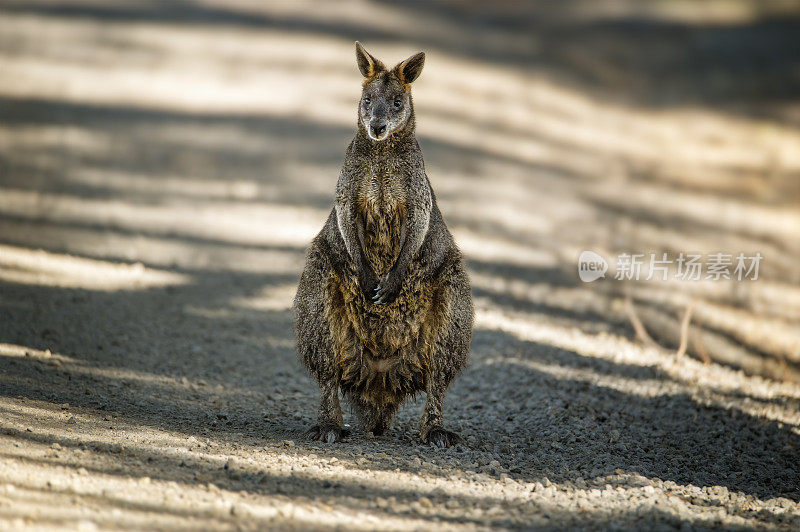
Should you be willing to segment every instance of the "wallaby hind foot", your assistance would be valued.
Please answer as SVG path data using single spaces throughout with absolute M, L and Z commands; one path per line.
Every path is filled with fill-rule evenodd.
M 346 437 L 350 435 L 350 430 L 333 424 L 315 425 L 304 434 L 306 438 L 312 441 L 320 441 L 328 443 L 333 443 L 342 441 Z
M 456 433 L 440 428 L 432 428 L 427 433 L 423 440 L 426 444 L 441 448 L 447 448 L 462 443 L 461 437 Z

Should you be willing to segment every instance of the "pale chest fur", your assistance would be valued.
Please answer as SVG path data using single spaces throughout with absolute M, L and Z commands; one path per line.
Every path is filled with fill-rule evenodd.
M 383 275 L 394 265 L 400 250 L 400 241 L 402 225 L 406 210 L 406 198 L 401 181 L 395 169 L 389 164 L 372 167 L 362 181 L 358 195 L 359 213 L 364 225 L 364 252 L 378 277 Z

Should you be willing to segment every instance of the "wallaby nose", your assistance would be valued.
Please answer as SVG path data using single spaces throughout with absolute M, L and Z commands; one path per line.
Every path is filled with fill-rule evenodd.
M 372 131 L 373 136 L 376 137 L 380 137 L 386 130 L 386 124 L 384 123 L 374 124 L 374 123 L 369 125 Z

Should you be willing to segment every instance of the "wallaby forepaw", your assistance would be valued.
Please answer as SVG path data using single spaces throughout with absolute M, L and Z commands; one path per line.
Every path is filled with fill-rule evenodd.
M 379 280 L 375 274 L 370 271 L 362 271 L 359 276 L 359 281 L 360 287 L 365 298 L 368 300 L 374 296 L 375 292 L 379 286 Z
M 447 448 L 461 443 L 461 437 L 456 433 L 440 428 L 434 428 L 430 430 L 424 438 L 424 442 L 429 445 L 440 448 Z
M 350 430 L 336 425 L 323 424 L 319 424 L 314 426 L 305 433 L 306 438 L 313 441 L 321 441 L 329 444 L 342 441 L 342 439 L 350 434 Z
M 373 303 L 381 305 L 391 303 L 398 295 L 402 284 L 402 280 L 399 275 L 395 274 L 390 271 L 380 281 L 374 292 L 372 299 Z

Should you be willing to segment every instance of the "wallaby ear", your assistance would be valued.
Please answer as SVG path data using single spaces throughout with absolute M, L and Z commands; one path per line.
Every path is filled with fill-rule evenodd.
M 381 70 L 385 70 L 385 66 L 378 60 L 366 51 L 359 41 L 355 41 L 356 49 L 356 54 L 357 64 L 360 71 L 365 78 L 371 78 Z
M 409 84 L 415 81 L 421 73 L 425 62 L 425 52 L 419 52 L 397 65 L 394 70 L 395 73 L 402 83 Z

